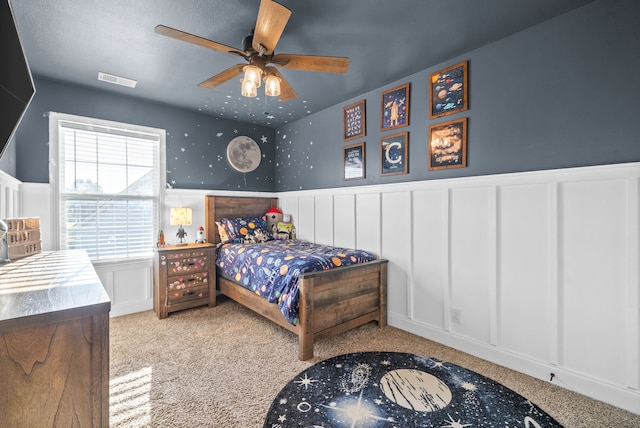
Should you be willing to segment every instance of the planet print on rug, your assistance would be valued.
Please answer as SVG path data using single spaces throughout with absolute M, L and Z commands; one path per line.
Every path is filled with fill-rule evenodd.
M 525 398 L 495 381 L 460 366 L 433 358 L 404 353 L 386 352 L 364 352 L 337 356 L 318 363 L 301 372 L 284 387 L 273 401 L 265 419 L 263 428 L 307 427 L 311 428 L 372 427 L 388 428 L 419 427 L 459 428 L 475 427 L 544 428 L 562 426 L 540 408 Z

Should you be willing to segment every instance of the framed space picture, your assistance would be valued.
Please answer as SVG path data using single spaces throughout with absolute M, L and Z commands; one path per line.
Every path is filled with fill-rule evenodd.
M 409 125 L 409 94 L 410 84 L 408 83 L 383 92 L 381 98 L 381 131 L 403 127 Z
M 384 176 L 389 175 L 404 174 L 408 174 L 408 132 L 407 132 L 397 134 L 384 137 L 381 138 L 381 175 Z
M 344 180 L 361 179 L 365 178 L 365 143 L 361 142 L 344 147 L 343 152 L 344 176 Z
M 467 68 L 468 62 L 464 61 L 435 73 L 431 74 L 429 90 L 430 92 L 430 119 L 464 111 L 468 109 L 468 77 Z
M 467 118 L 463 118 L 430 126 L 428 134 L 428 170 L 435 170 L 466 167 L 467 163 L 466 153 L 467 151 Z
M 366 136 L 366 123 L 365 100 L 361 100 L 343 108 L 343 137 L 345 141 Z

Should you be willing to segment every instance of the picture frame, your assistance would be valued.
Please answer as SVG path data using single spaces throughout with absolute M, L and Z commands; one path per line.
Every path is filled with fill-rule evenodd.
M 404 174 L 408 174 L 408 165 L 409 161 L 408 154 L 408 146 L 409 142 L 408 137 L 408 132 L 404 132 L 396 134 L 382 137 L 380 141 L 381 147 L 381 175 L 384 176 Z
M 454 168 L 462 168 L 467 166 L 467 118 L 462 118 L 429 126 L 428 139 L 428 170 L 438 170 Z
M 360 142 L 343 147 L 343 160 L 344 180 L 365 179 L 366 171 L 365 142 Z
M 464 61 L 443 69 L 430 75 L 429 96 L 430 94 L 430 118 L 432 119 L 468 110 L 468 61 Z
M 409 83 L 384 91 L 381 95 L 381 131 L 404 127 L 409 125 L 410 93 L 410 84 Z
M 366 136 L 366 107 L 365 100 L 363 99 L 347 106 L 343 107 L 343 137 L 345 141 L 348 141 Z

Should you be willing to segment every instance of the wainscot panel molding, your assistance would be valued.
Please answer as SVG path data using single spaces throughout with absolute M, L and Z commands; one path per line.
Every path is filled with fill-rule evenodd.
M 539 378 L 553 383 L 640 414 L 640 238 L 639 234 L 640 162 L 601 166 L 382 185 L 278 193 L 281 209 L 292 216 L 300 238 L 363 248 L 389 260 L 388 281 L 389 324 Z
M 274 193 L 166 189 L 159 219 L 169 242 L 175 241 L 175 226 L 169 226 L 169 207 L 182 206 L 193 208 L 193 225 L 185 227 L 188 241 L 194 240 L 198 227 L 204 224 L 204 194 L 244 196 L 278 196 L 283 213 L 291 215 L 300 239 L 363 248 L 389 260 L 389 324 L 546 381 L 555 373 L 552 383 L 640 414 L 640 183 L 640 162 L 592 167 L 358 187 Z M 150 263 L 139 261 L 116 266 L 95 266 L 112 302 L 111 317 L 152 308 Z M 49 185 L 17 182 L 0 174 L 2 208 L 12 206 L 10 215 L 36 216 L 52 236 L 55 231 L 53 225 L 45 226 L 50 216 Z
M 20 186 L 21 182 L 8 174 L 0 170 L 0 219 L 11 218 L 20 216 Z

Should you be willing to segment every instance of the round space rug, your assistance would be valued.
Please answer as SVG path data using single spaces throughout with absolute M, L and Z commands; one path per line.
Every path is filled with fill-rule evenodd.
M 498 383 L 479 374 L 451 363 L 432 358 L 404 353 L 382 352 L 364 352 L 337 356 L 315 364 L 299 374 L 284 387 L 272 403 L 265 420 L 264 428 L 304 427 L 316 428 L 365 427 L 436 427 L 443 428 L 488 427 L 533 428 L 562 427 L 559 423 L 527 399 Z

